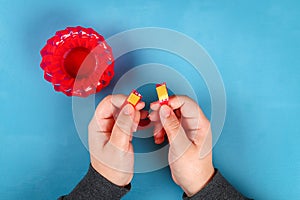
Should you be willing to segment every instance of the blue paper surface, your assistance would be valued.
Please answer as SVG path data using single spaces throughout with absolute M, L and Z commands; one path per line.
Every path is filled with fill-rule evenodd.
M 52 85 L 43 79 L 43 72 L 39 66 L 41 59 L 39 52 L 45 44 L 46 40 L 54 35 L 55 31 L 63 29 L 68 26 L 77 26 L 92 27 L 106 38 L 124 30 L 146 27 L 162 27 L 172 29 L 188 35 L 204 47 L 215 62 L 223 78 L 227 97 L 227 116 L 222 134 L 214 149 L 214 164 L 233 185 L 245 195 L 257 199 L 269 200 L 300 199 L 300 148 L 299 144 L 300 138 L 299 118 L 300 112 L 300 61 L 299 57 L 300 47 L 300 3 L 296 1 L 148 1 L 65 1 L 54 0 L 50 1 L 16 1 L 0 0 L 0 87 L 0 199 L 54 199 L 69 192 L 85 174 L 89 164 L 89 155 L 79 138 L 73 119 L 71 98 L 54 91 Z M 170 54 L 153 50 L 141 50 L 122 56 L 116 63 L 116 75 L 111 85 L 96 96 L 97 102 L 112 91 L 113 86 L 124 73 L 138 65 L 151 62 L 166 64 L 182 72 L 190 82 L 201 82 L 199 92 L 200 104 L 206 114 L 210 115 L 210 98 L 205 86 L 182 59 Z M 182 190 L 173 183 L 168 167 L 153 172 L 135 174 L 132 184 L 132 189 L 123 199 L 181 199 Z M 139 139 L 134 141 L 135 150 L 141 152 L 157 148 L 151 139 Z M 151 87 L 143 91 L 153 99 Z

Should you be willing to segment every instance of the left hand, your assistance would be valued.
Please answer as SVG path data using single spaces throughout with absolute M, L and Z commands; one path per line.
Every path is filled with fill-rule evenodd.
M 144 102 L 139 102 L 135 108 L 126 102 L 127 96 L 123 95 L 109 95 L 100 102 L 90 123 L 88 131 L 89 133 L 89 145 L 91 164 L 96 171 L 113 183 L 119 186 L 125 186 L 129 184 L 133 177 L 134 155 L 132 143 L 132 133 L 137 129 L 140 118 L 140 110 L 144 108 L 145 104 Z

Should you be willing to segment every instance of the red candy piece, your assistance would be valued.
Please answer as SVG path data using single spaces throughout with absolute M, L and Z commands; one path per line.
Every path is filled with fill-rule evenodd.
M 114 61 L 111 47 L 105 42 L 104 38 L 92 29 L 90 28 L 85 28 L 79 26 L 75 27 L 69 27 L 64 30 L 59 31 L 51 38 L 47 42 L 47 43 L 41 51 L 42 60 L 40 65 L 44 72 L 44 78 L 53 84 L 55 90 L 65 93 L 68 96 L 77 96 L 84 97 L 98 92 L 109 84 L 114 75 Z

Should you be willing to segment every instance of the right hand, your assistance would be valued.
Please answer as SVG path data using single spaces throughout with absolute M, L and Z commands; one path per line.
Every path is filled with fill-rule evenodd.
M 170 145 L 169 152 L 169 163 L 173 180 L 177 184 L 181 187 L 188 196 L 192 196 L 202 189 L 210 180 L 214 173 L 214 169 L 212 161 L 211 140 L 211 132 L 210 123 L 196 102 L 185 96 L 171 96 L 168 105 L 160 106 L 159 102 L 152 103 L 150 107 L 153 110 L 149 116 L 150 120 L 154 122 L 154 134 L 155 142 L 159 144 L 163 142 L 165 133 L 167 134 Z

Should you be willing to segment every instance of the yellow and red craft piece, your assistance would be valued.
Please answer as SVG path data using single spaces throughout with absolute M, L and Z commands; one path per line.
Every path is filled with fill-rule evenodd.
M 135 107 L 141 99 L 142 97 L 142 95 L 135 90 L 133 90 L 130 94 L 127 99 L 127 102 L 131 104 L 131 105 Z
M 168 104 L 169 97 L 165 81 L 164 83 L 160 84 L 156 84 L 156 90 L 159 101 L 161 105 Z

